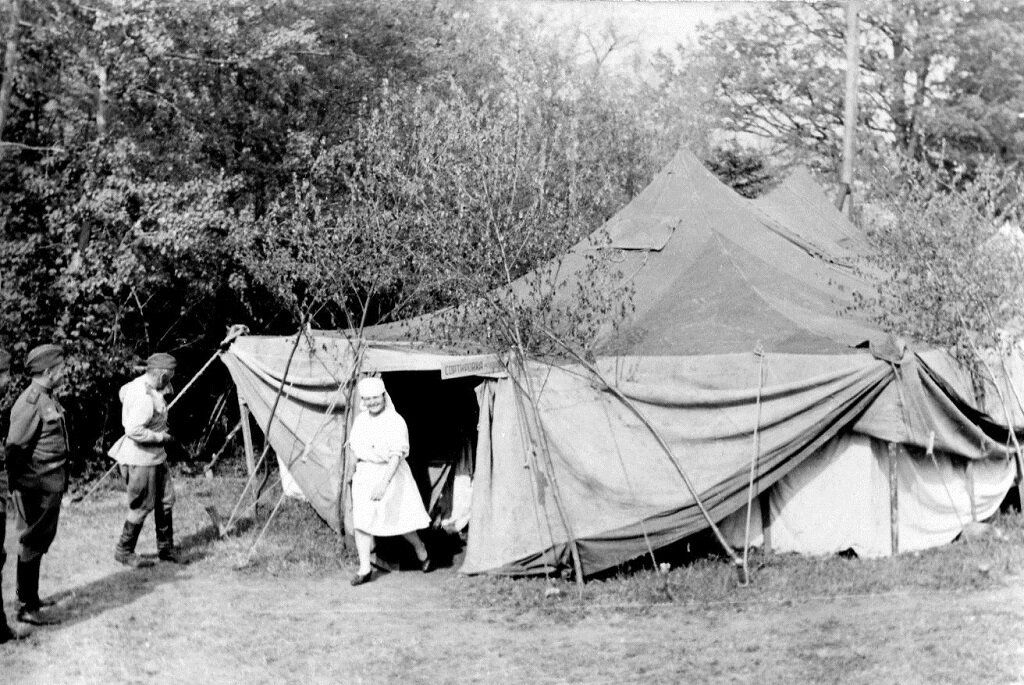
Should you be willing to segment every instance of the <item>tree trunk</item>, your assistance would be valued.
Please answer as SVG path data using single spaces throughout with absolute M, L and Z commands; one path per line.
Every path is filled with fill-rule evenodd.
M 108 76 L 106 66 L 98 63 L 95 66 L 95 72 L 98 80 L 97 91 L 97 102 L 95 119 L 97 130 L 97 139 L 101 139 L 107 134 L 107 116 L 109 96 L 108 95 Z
M 7 30 L 2 81 L 0 81 L 0 162 L 5 158 L 7 146 L 2 143 L 13 85 L 15 79 L 18 54 L 18 36 L 21 19 L 21 7 L 20 0 L 9 0 L 9 7 L 10 23 Z

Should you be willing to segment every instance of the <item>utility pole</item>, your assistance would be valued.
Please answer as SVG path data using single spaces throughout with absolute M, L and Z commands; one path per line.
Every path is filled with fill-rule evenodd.
M 843 211 L 845 207 L 848 216 L 852 208 L 853 163 L 855 152 L 855 132 L 857 120 L 857 92 L 859 69 L 858 0 L 847 0 L 846 7 L 846 73 L 844 109 L 843 160 L 842 164 L 840 190 L 836 203 L 838 210 Z

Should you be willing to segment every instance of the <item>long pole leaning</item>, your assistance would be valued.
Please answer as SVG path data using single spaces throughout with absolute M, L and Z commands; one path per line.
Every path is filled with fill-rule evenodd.
M 744 548 L 742 560 L 743 568 L 742 584 L 746 586 L 749 582 L 748 557 L 750 545 L 750 536 L 753 496 L 756 477 L 757 464 L 760 458 L 760 435 L 759 431 L 761 422 L 762 398 L 762 393 L 764 382 L 764 360 L 765 354 L 759 343 L 755 353 L 758 359 L 758 384 L 756 400 L 756 418 L 753 433 L 753 452 L 750 466 L 745 531 Z
M 598 379 L 606 389 L 610 392 L 632 412 L 645 426 L 669 458 L 693 498 L 700 512 L 723 549 L 738 569 L 743 570 L 743 561 L 730 546 L 706 509 L 695 487 L 679 463 L 671 448 L 651 422 L 647 418 L 622 392 L 608 382 L 596 367 L 590 362 L 577 353 L 551 332 L 545 329 L 545 334 L 574 357 Z
M 235 339 L 246 333 L 248 329 L 241 325 L 231 326 L 227 335 L 218 346 L 217 350 L 172 400 L 167 405 L 167 411 L 169 412 L 213 362 L 221 356 Z M 102 484 L 117 468 L 120 464 L 116 462 L 94 483 L 93 487 L 83 495 L 72 500 L 74 502 L 79 502 L 87 499 L 98 490 Z

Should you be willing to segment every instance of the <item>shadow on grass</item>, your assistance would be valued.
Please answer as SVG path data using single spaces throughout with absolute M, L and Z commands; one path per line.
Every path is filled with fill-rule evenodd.
M 154 554 L 143 554 L 139 557 L 153 561 L 155 565 L 145 568 L 135 568 L 125 567 L 120 571 L 83 585 L 58 592 L 46 598 L 57 603 L 46 611 L 47 615 L 62 621 L 52 629 L 71 626 L 100 615 L 107 611 L 125 606 L 150 593 L 162 584 L 191 577 L 190 566 L 208 556 L 219 539 L 217 529 L 211 525 L 179 539 L 177 543 L 178 555 L 183 563 L 178 564 L 159 561 Z M 237 535 L 245 532 L 253 526 L 252 519 L 241 519 L 234 524 L 232 534 Z

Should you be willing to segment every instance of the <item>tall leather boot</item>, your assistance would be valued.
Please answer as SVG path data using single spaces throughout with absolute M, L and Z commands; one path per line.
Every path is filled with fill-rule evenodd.
M 140 568 L 152 566 L 153 562 L 148 559 L 144 559 L 135 554 L 135 548 L 143 526 L 142 522 L 138 523 L 134 523 L 130 521 L 125 521 L 121 535 L 115 547 L 114 557 L 116 561 L 125 565 L 135 568 Z
M 155 513 L 156 516 L 155 521 L 158 552 L 158 557 L 160 560 L 172 563 L 183 563 L 175 548 L 173 538 L 173 519 L 171 509 L 164 510 L 158 507 Z
M 40 612 L 45 603 L 40 599 L 38 591 L 40 570 L 42 554 L 31 560 L 25 561 L 19 556 L 17 564 L 16 576 L 17 586 L 17 597 L 19 605 L 17 616 L 19 622 L 42 626 L 57 624 L 59 620 L 48 617 Z M 54 602 L 45 602 L 46 607 Z

